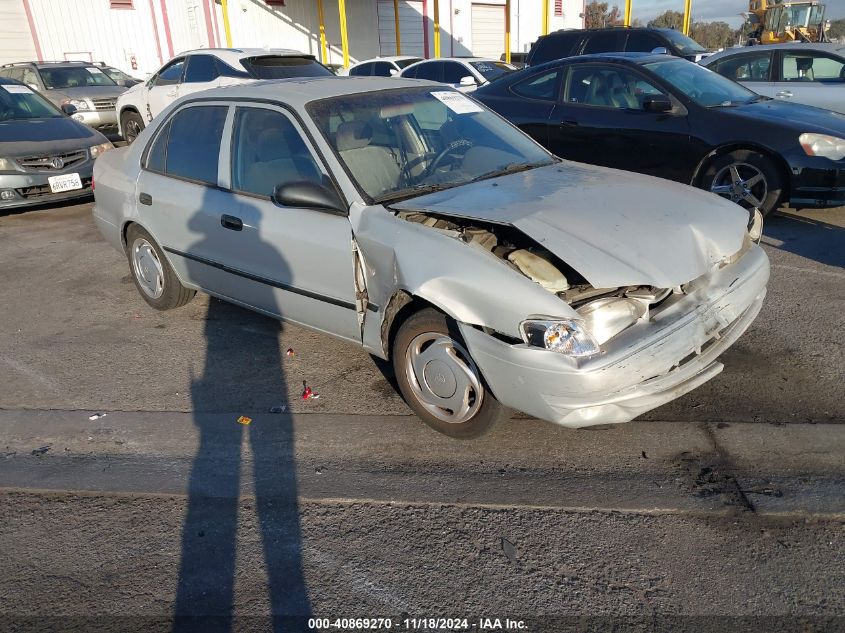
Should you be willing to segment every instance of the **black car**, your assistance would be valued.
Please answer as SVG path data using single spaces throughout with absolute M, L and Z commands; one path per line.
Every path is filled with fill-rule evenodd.
M 812 107 L 765 98 L 695 63 L 665 55 L 633 54 L 606 54 L 565 59 L 518 71 L 479 89 L 472 96 L 501 114 L 560 157 L 654 175 L 707 189 L 750 208 L 757 207 L 766 215 L 785 201 L 795 208 L 834 207 L 845 203 L 845 116 Z
M 553 60 L 580 55 L 614 52 L 653 52 L 659 48 L 665 49 L 669 54 L 698 62 L 709 54 L 708 50 L 689 37 L 674 29 L 645 27 L 612 27 L 601 29 L 567 30 L 557 31 L 540 37 L 531 48 L 526 59 L 526 66 L 533 66 Z

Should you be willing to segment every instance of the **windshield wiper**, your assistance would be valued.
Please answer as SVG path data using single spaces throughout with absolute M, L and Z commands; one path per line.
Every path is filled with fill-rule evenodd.
M 475 177 L 468 182 L 475 182 L 522 171 L 524 171 L 545 165 L 546 164 L 528 163 L 510 163 L 501 168 L 487 172 Z
M 434 192 L 446 189 L 466 183 L 458 181 L 458 182 L 435 183 L 425 184 L 420 184 L 391 192 L 387 195 L 382 196 L 374 199 L 377 203 L 394 202 L 402 198 L 407 198 Z

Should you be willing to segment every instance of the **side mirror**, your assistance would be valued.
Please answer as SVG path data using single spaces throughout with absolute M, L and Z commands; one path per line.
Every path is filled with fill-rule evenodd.
M 30 88 L 35 91 L 39 91 L 39 87 L 35 84 L 29 83 L 25 84 Z
M 460 79 L 459 86 L 464 87 L 476 86 L 477 82 L 475 78 L 471 76 L 465 76 Z
M 277 185 L 275 189 L 272 198 L 274 202 L 282 206 L 322 210 L 346 215 L 348 211 L 336 191 L 332 188 L 309 181 L 299 181 Z
M 398 70 L 394 69 L 390 69 L 389 72 L 390 76 L 393 77 L 397 76 L 399 72 Z
M 671 111 L 673 109 L 673 105 L 669 97 L 662 95 L 655 95 L 644 98 L 643 107 L 645 111 L 657 113 L 663 113 Z
M 61 104 L 61 110 L 68 116 L 73 116 L 77 111 L 77 107 L 69 103 Z

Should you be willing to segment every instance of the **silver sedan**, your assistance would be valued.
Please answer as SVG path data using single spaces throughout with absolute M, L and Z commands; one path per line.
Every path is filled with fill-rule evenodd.
M 126 257 L 139 292 L 146 302 L 159 310 L 181 307 L 199 290 L 277 318 L 286 319 L 359 344 L 376 356 L 392 360 L 403 396 L 419 417 L 433 428 L 454 437 L 473 437 L 488 430 L 512 408 L 570 427 L 624 422 L 696 388 L 723 369 L 716 358 L 746 330 L 761 308 L 769 275 L 768 259 L 749 234 L 747 211 L 714 195 L 664 180 L 558 160 L 513 126 L 463 94 L 442 85 L 402 79 L 320 78 L 259 83 L 209 91 L 179 100 L 153 121 L 132 146 L 110 152 L 97 161 L 95 220 L 106 239 Z

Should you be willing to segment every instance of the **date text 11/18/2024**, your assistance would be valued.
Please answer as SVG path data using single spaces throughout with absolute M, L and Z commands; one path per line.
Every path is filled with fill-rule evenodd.
M 309 629 L 316 630 L 402 630 L 406 631 L 427 630 L 456 630 L 495 631 L 499 630 L 512 631 L 527 631 L 527 624 L 522 620 L 514 620 L 507 618 L 488 618 L 484 617 L 473 620 L 466 618 L 446 618 L 422 617 L 420 618 L 404 618 L 395 622 L 390 618 L 309 618 L 308 623 Z

